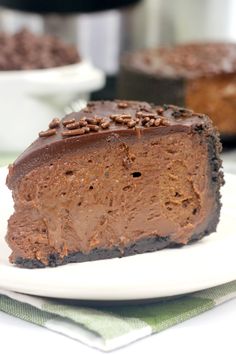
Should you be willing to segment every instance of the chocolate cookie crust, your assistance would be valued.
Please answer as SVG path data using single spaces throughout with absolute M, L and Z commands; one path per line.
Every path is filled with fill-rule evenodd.
M 7 180 L 8 187 L 12 190 L 15 203 L 15 212 L 9 220 L 7 241 L 12 249 L 11 261 L 24 267 L 54 266 L 74 262 L 123 256 L 153 251 L 167 247 L 183 245 L 200 238 L 214 231 L 218 222 L 220 209 L 220 197 L 219 190 L 222 183 L 221 164 L 219 154 L 221 147 L 218 136 L 209 119 L 204 115 L 171 105 L 159 106 L 150 105 L 144 102 L 123 101 L 105 102 L 90 102 L 87 107 L 79 112 L 68 115 L 62 121 L 55 119 L 49 124 L 49 128 L 39 134 L 39 138 L 22 154 L 10 168 Z

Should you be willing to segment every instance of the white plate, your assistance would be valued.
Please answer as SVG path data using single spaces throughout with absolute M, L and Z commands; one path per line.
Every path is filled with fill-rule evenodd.
M 236 224 L 235 220 L 236 210 L 236 176 L 226 174 L 226 185 L 222 188 L 223 198 L 223 207 L 217 233 L 213 234 L 194 244 L 176 249 L 168 249 L 157 252 L 138 255 L 117 259 L 103 260 L 83 263 L 71 264 L 55 268 L 35 269 L 20 269 L 8 263 L 9 250 L 5 243 L 4 238 L 6 231 L 7 219 L 12 211 L 12 202 L 10 194 L 4 184 L 7 169 L 0 169 L 0 199 L 1 203 L 0 212 L 0 288 L 31 294 L 52 297 L 94 300 L 118 300 L 145 299 L 176 295 L 195 291 L 214 286 L 236 279 L 236 264 L 235 260 L 236 244 Z

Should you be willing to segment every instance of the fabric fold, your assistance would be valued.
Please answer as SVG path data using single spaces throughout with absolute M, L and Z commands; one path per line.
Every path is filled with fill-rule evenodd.
M 0 310 L 26 321 L 39 325 L 82 342 L 90 346 L 105 351 L 110 351 L 118 348 L 155 333 L 159 332 L 207 311 L 224 302 L 232 299 L 236 297 L 236 280 L 228 283 L 208 289 L 181 296 L 164 299 L 157 299 L 156 302 L 135 304 L 130 303 L 126 305 L 117 303 L 111 306 L 82 306 L 79 303 L 57 299 L 42 298 L 18 293 L 0 289 Z

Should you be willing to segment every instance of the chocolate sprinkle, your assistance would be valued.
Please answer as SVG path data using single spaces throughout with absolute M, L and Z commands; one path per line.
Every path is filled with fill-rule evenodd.
M 91 118 L 87 117 L 85 118 L 86 120 L 89 124 L 96 125 L 98 122 L 96 118 Z
M 156 120 L 152 118 L 152 119 L 149 120 L 145 125 L 146 127 L 150 127 L 154 125 L 155 121 Z
M 163 119 L 158 118 L 156 120 L 155 118 L 154 126 L 156 126 L 156 127 L 160 125 L 162 120 Z
M 63 131 L 62 134 L 63 137 L 67 137 L 81 135 L 85 134 L 86 131 L 85 128 L 79 128 L 81 129 L 78 129 Z
M 48 137 L 56 134 L 56 129 L 49 129 L 45 131 L 41 131 L 39 134 L 39 137 Z
M 88 125 L 88 122 L 82 119 L 79 121 L 79 123 L 80 127 L 84 127 Z
M 49 128 L 51 129 L 56 128 L 60 126 L 60 119 L 58 118 L 54 118 L 49 124 Z
M 118 114 L 113 114 L 109 116 L 111 117 L 110 118 L 113 120 L 114 120 L 119 117 L 121 116 Z
M 131 119 L 132 118 L 131 114 L 122 114 L 121 116 L 120 114 L 120 118 L 125 119 Z
M 101 125 L 102 129 L 106 129 L 109 128 L 110 124 L 110 122 L 103 122 Z
M 80 122 L 75 122 L 73 123 L 68 124 L 67 123 L 66 128 L 70 130 L 76 129 L 80 127 L 81 127 Z
M 132 120 L 130 120 L 127 124 L 127 125 L 129 128 L 133 128 L 136 124 L 136 121 Z
M 121 116 L 117 116 L 115 119 L 115 122 L 118 123 L 124 123 L 124 121 L 122 117 Z
M 90 130 L 91 131 L 97 132 L 99 130 L 99 126 L 94 124 L 88 124 L 87 126 Z
M 67 119 L 62 122 L 63 125 L 66 126 L 69 124 L 75 123 L 75 119 L 73 118 L 71 119 Z

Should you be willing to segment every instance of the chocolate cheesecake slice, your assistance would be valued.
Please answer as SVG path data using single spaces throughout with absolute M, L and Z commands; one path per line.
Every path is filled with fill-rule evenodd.
M 217 128 L 220 132 L 224 141 L 235 140 L 236 132 L 236 107 L 235 103 L 236 95 L 236 43 L 227 43 L 213 42 L 211 43 L 194 43 L 177 45 L 173 47 L 166 47 L 142 50 L 125 55 L 122 60 L 121 69 L 119 80 L 119 97 L 129 99 L 146 100 L 159 103 L 171 103 L 188 107 L 196 111 L 200 111 L 210 116 Z
M 144 102 L 126 101 L 99 101 L 88 103 L 87 107 L 78 112 L 71 113 L 61 120 L 53 119 L 47 130 L 39 133 L 39 137 L 9 168 L 7 183 L 13 194 L 15 211 L 9 220 L 6 239 L 12 251 L 10 261 L 20 266 L 29 268 L 60 265 L 72 262 L 78 262 L 132 255 L 139 253 L 155 251 L 168 247 L 181 246 L 200 239 L 216 230 L 220 212 L 220 188 L 223 180 L 219 155 L 221 146 L 218 135 L 207 116 L 182 108 L 171 105 L 155 106 Z

